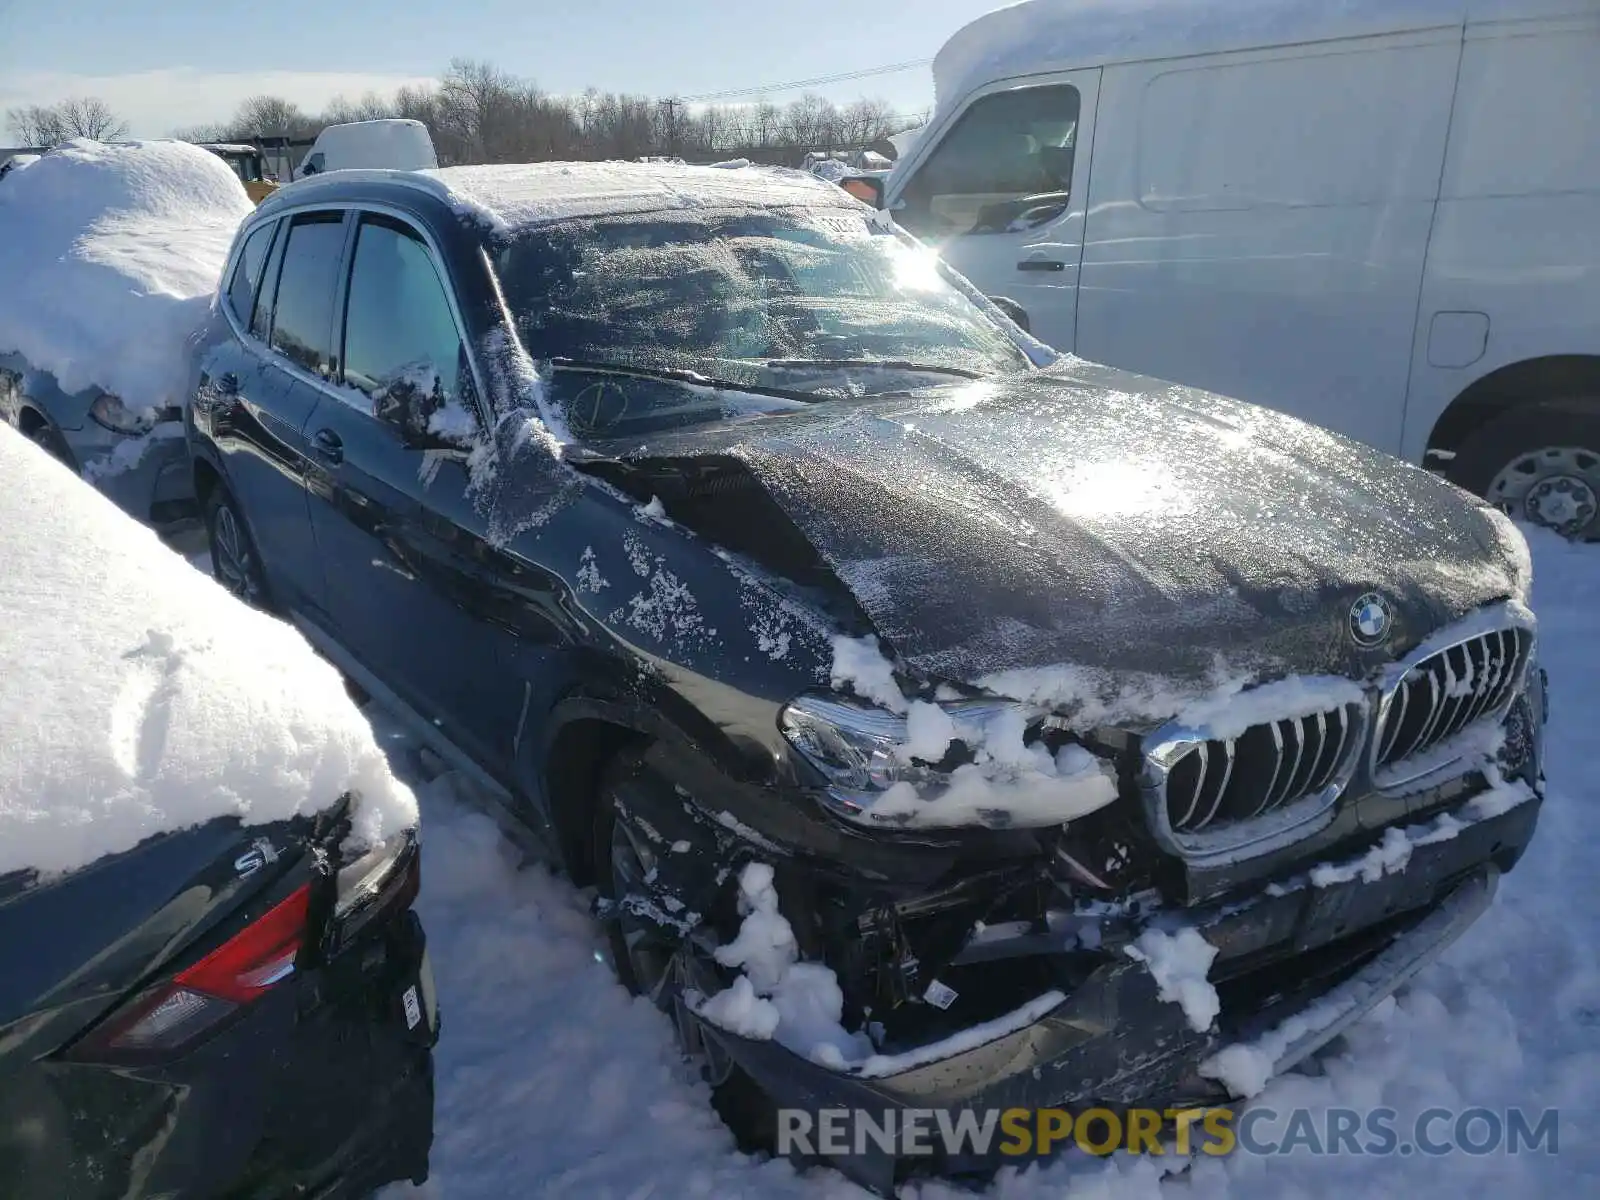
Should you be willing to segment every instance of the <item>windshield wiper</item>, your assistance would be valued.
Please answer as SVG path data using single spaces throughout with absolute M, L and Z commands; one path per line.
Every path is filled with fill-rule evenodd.
M 880 359 L 833 359 L 795 358 L 763 360 L 763 365 L 769 368 L 790 368 L 847 369 L 865 367 L 921 373 L 941 374 L 971 380 L 985 379 L 985 373 L 960 368 L 918 363 L 909 361 Z
M 803 391 L 737 382 L 703 375 L 692 370 L 677 368 L 649 368 L 596 360 L 583 360 L 557 357 L 547 360 L 552 369 L 593 374 L 610 374 L 626 377 L 665 381 L 714 390 L 740 392 L 811 403 L 815 403 L 832 398 Z

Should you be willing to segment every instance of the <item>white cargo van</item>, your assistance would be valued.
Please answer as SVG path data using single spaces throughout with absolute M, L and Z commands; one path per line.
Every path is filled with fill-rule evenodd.
M 986 15 L 958 32 L 935 58 L 936 114 L 886 180 L 884 200 L 898 222 L 930 243 L 984 291 L 1020 302 L 1037 337 L 1082 356 L 1284 409 L 1418 462 L 1425 461 L 1532 521 L 1600 536 L 1600 0 L 1032 0 Z
M 438 165 L 434 147 L 427 126 L 420 121 L 407 119 L 377 119 L 326 126 L 318 135 L 295 175 L 298 179 L 332 170 L 351 169 L 381 169 L 414 170 L 433 169 Z

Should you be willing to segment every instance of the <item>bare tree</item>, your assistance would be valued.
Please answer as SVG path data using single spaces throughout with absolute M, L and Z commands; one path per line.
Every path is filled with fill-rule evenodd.
M 369 91 L 358 100 L 353 101 L 343 96 L 335 96 L 319 119 L 325 124 L 333 124 L 392 118 L 397 116 L 398 92 L 395 99 L 387 100 L 375 92 Z
M 128 130 L 126 122 L 118 119 L 106 102 L 94 97 L 68 99 L 52 106 L 29 106 L 7 110 L 7 124 L 18 139 L 28 145 L 53 146 L 73 138 L 87 138 L 95 140 L 110 141 L 125 137 Z
M 450 157 L 453 161 L 506 161 L 501 157 L 522 86 L 518 80 L 484 60 L 454 59 L 437 92 L 437 120 L 436 139 L 441 132 L 448 143 L 452 143 Z
M 700 106 L 682 100 L 588 90 L 576 97 L 555 96 L 485 60 L 455 59 L 438 85 L 404 86 L 388 97 L 370 92 L 355 100 L 339 96 L 321 114 L 309 115 L 283 97 L 251 96 L 228 124 L 195 128 L 179 136 L 204 141 L 248 140 L 256 136 L 310 137 L 327 124 L 394 117 L 416 119 L 429 127 L 440 164 L 588 159 L 627 159 L 649 155 L 678 154 L 702 161 L 738 157 L 795 166 L 806 151 L 886 148 L 886 136 L 922 121 L 896 117 L 887 101 L 863 98 L 842 107 L 819 95 L 808 94 L 782 107 L 768 102 Z M 53 110 L 12 110 L 11 122 L 33 128 L 38 112 L 53 120 Z
M 58 106 L 64 127 L 70 137 L 80 137 L 106 141 L 113 141 L 126 137 L 128 130 L 128 124 L 116 116 L 108 104 L 99 98 L 88 97 L 68 100 Z
M 293 102 L 285 98 L 263 94 L 250 97 L 241 103 L 229 127 L 228 137 L 245 138 L 257 136 L 307 136 L 316 132 L 324 122 L 305 113 Z

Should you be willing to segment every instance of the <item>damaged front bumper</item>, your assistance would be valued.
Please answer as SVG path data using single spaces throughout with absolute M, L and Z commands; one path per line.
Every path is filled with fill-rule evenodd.
M 718 1027 L 684 1007 L 681 1017 L 696 1023 L 700 1035 L 744 1069 L 783 1108 L 803 1110 L 949 1110 L 951 1117 L 1017 1108 L 1167 1108 L 1220 1103 L 1230 1098 L 1228 1088 L 1201 1073 L 1208 1060 L 1229 1046 L 1251 1044 L 1256 1055 L 1271 1055 L 1270 1074 L 1289 1069 L 1332 1039 L 1434 959 L 1488 907 L 1500 871 L 1512 867 L 1533 834 L 1540 801 L 1533 793 L 1505 811 L 1463 825 L 1449 837 L 1418 841 L 1402 868 L 1386 873 L 1335 871 L 1337 881 L 1318 887 L 1315 873 L 1270 888 L 1245 902 L 1186 911 L 1183 919 L 1218 950 L 1208 976 L 1222 1002 L 1219 1019 L 1203 1033 L 1192 1028 L 1181 1006 L 1161 999 L 1156 980 L 1141 962 L 1117 953 L 1059 1002 L 1040 1007 L 1038 998 L 1012 1015 L 910 1052 L 839 1069 L 818 1065 L 773 1041 L 752 1040 Z M 943 1174 L 995 1168 L 1001 1160 L 953 1156 L 937 1145 L 926 1159 L 910 1163 L 877 1149 L 829 1161 L 857 1182 L 887 1194 L 900 1174 L 927 1169 Z

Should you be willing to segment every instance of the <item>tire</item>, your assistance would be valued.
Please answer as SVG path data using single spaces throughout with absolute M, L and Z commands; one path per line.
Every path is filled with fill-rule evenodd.
M 667 961 L 666 946 L 641 948 L 641 940 L 629 941 L 649 923 L 620 914 L 606 922 L 608 957 L 619 980 L 633 995 L 655 996 L 655 1002 L 673 1021 L 675 1036 L 686 1058 L 697 1065 L 712 1090 L 712 1105 L 745 1153 L 770 1152 L 776 1143 L 777 1111 L 771 1099 L 749 1075 L 713 1047 L 699 1044 L 690 1017 L 677 1021 L 671 994 L 676 991 L 672 980 L 662 981 L 665 973 L 683 979 L 683 952 L 675 953 L 672 965 Z M 633 753 L 617 757 L 602 774 L 597 790 L 591 846 L 596 886 L 602 897 L 611 901 L 642 887 L 646 866 L 641 854 L 649 854 L 646 838 L 630 832 L 626 820 L 619 820 L 619 809 L 637 811 L 654 800 L 678 803 L 670 786 L 643 767 Z M 616 859 L 631 851 L 638 873 L 631 888 Z
M 67 466 L 76 473 L 78 469 L 74 461 L 71 453 L 59 431 L 41 419 L 27 433 L 28 438 L 50 455 Z
M 1462 442 L 1446 473 L 1452 482 L 1489 500 L 1517 519 L 1544 526 L 1573 540 L 1600 540 L 1600 397 L 1575 403 L 1522 405 L 1507 411 L 1474 431 Z
M 214 578 L 233 595 L 254 607 L 270 610 L 271 604 L 259 553 L 238 505 L 225 486 L 218 482 L 206 498 L 205 521 Z

